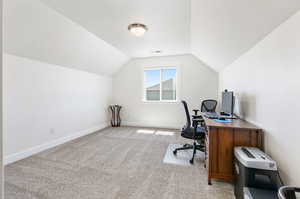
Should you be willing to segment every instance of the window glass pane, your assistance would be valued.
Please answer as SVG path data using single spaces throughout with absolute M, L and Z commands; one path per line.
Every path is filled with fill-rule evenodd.
M 145 79 L 146 95 L 145 97 L 147 101 L 159 101 L 160 99 L 160 71 L 159 69 L 157 70 L 146 70 L 144 71 L 145 75 Z
M 162 100 L 176 100 L 176 69 L 163 69 L 162 72 Z

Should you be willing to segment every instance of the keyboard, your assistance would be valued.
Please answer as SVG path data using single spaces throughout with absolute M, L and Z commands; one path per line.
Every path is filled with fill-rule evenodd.
M 213 119 L 217 119 L 221 116 L 217 113 L 213 112 L 205 112 L 203 115 L 208 118 Z

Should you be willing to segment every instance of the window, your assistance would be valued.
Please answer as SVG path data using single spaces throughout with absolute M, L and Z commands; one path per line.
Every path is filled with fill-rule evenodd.
M 144 72 L 144 101 L 148 101 L 153 102 L 157 101 L 160 102 L 160 101 L 171 102 L 177 101 L 177 72 L 176 68 L 167 67 L 165 68 L 161 68 L 145 69 Z

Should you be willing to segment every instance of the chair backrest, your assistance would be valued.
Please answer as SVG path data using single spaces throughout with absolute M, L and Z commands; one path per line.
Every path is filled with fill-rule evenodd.
M 219 103 L 215 100 L 210 99 L 202 101 L 201 108 L 201 112 L 214 112 L 216 111 L 217 103 Z
M 185 111 L 186 115 L 186 121 L 187 119 L 186 124 L 186 128 L 187 128 L 191 127 L 191 123 L 190 116 L 187 103 L 183 100 L 182 101 Z

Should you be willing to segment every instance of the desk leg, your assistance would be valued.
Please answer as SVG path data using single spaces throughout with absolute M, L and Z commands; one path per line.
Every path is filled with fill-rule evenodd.
M 212 185 L 211 180 L 210 176 L 209 178 L 208 176 L 208 185 Z

